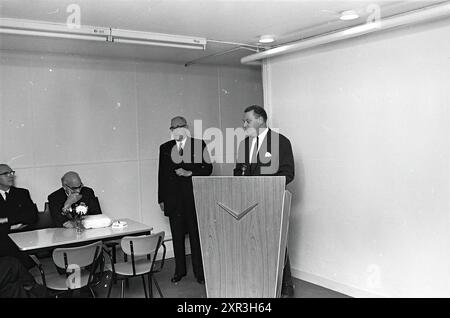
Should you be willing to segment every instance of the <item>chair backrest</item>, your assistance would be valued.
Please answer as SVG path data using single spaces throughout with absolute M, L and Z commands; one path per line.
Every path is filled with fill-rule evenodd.
M 163 231 L 149 235 L 137 236 L 127 236 L 121 239 L 121 247 L 124 253 L 128 255 L 141 256 L 156 253 L 164 240 L 165 233 L 166 232 Z
M 102 212 L 99 200 L 97 196 L 96 195 L 94 199 L 97 205 L 98 211 L 99 213 L 97 214 L 102 214 Z
M 39 211 L 37 215 L 38 215 L 38 217 L 37 222 L 31 228 L 35 230 L 48 228 L 55 227 L 49 208 L 48 202 L 46 202 L 44 207 L 44 211 Z
M 53 252 L 53 260 L 56 266 L 65 269 L 68 265 L 72 264 L 76 264 L 80 267 L 85 267 L 94 263 L 102 253 L 102 243 L 103 242 L 99 241 L 94 243 L 82 246 L 77 247 L 65 248 L 56 248 Z

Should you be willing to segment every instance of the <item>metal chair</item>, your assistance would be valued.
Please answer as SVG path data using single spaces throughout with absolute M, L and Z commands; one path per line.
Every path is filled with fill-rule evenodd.
M 116 248 L 119 243 L 120 243 L 119 240 L 114 240 L 112 241 L 104 242 L 104 245 L 109 249 L 113 259 L 115 262 L 116 254 Z M 97 206 L 99 212 L 101 212 L 98 214 L 102 214 L 101 208 L 99 200 L 97 196 L 95 196 L 94 201 Z
M 125 255 L 130 256 L 132 262 L 126 262 L 126 261 L 118 263 L 112 261 L 106 266 L 113 272 L 113 279 L 121 280 L 121 297 L 124 298 L 124 281 L 128 278 L 140 276 L 142 279 L 144 289 L 145 297 L 148 298 L 147 290 L 145 280 L 145 276 L 147 276 L 148 282 L 148 292 L 151 298 L 153 295 L 152 284 L 153 280 L 161 298 L 164 297 L 159 286 L 157 281 L 153 276 L 154 273 L 161 271 L 164 265 L 165 256 L 166 252 L 166 248 L 163 242 L 164 240 L 165 232 L 162 231 L 154 234 L 141 236 L 127 236 L 121 239 L 121 248 Z M 163 248 L 163 252 L 159 268 L 155 268 L 155 264 L 158 252 L 161 246 Z M 112 285 L 111 283 L 107 297 L 110 297 Z
M 37 222 L 30 229 L 35 230 L 49 228 L 55 227 L 54 224 L 49 208 L 49 206 L 48 202 L 45 202 L 44 207 L 44 211 L 39 211 L 38 213 L 38 217 Z
M 40 272 L 40 276 L 35 277 L 38 283 L 43 285 L 56 294 L 69 292 L 70 296 L 74 290 L 79 290 L 83 288 L 88 288 L 92 296 L 95 298 L 95 294 L 91 287 L 93 280 L 94 274 L 103 256 L 102 243 L 103 242 L 99 241 L 94 243 L 77 247 L 63 248 L 56 248 L 52 254 L 53 261 L 57 267 L 65 270 L 65 274 L 60 274 L 57 272 L 53 272 L 46 275 L 42 265 L 37 258 L 33 257 L 37 265 Z

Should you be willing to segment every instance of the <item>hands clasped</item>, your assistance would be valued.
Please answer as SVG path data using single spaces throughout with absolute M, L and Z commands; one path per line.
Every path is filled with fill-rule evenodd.
M 192 176 L 192 171 L 189 171 L 182 168 L 179 168 L 175 170 L 175 173 L 179 176 L 188 177 Z
M 74 228 L 74 226 L 72 222 L 71 221 L 67 221 L 63 223 L 63 227 L 66 228 Z

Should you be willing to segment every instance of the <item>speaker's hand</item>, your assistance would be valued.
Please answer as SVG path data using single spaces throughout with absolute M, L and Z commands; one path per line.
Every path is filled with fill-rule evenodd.
M 188 177 L 192 176 L 192 171 L 189 171 L 182 168 L 179 168 L 175 170 L 175 173 L 179 176 Z

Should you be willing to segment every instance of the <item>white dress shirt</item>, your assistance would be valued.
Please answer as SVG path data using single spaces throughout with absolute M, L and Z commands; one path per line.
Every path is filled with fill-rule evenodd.
M 266 127 L 258 136 L 258 143 L 259 141 L 257 152 L 255 153 L 258 153 L 265 138 L 267 134 L 269 129 L 267 128 Z M 251 149 L 250 150 L 249 161 L 252 162 L 252 159 L 253 153 L 257 138 L 255 137 L 253 137 Z
M 180 148 L 184 149 L 187 138 L 185 138 L 181 141 L 176 141 L 178 151 L 179 149 L 180 151 Z
M 9 193 L 10 189 L 9 189 L 6 191 L 0 189 L 0 193 L 5 201 L 6 201 L 6 193 Z

